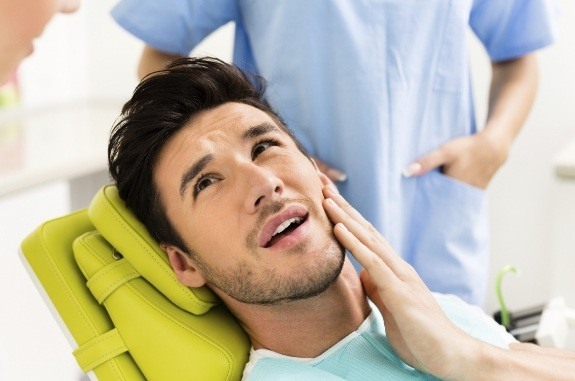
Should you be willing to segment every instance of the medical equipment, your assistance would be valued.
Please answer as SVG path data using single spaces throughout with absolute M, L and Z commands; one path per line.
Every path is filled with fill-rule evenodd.
M 538 328 L 535 337 L 537 343 L 542 346 L 575 350 L 575 309 L 568 308 L 563 297 L 555 297 L 546 306 L 542 313 Z
M 503 277 L 508 273 L 512 272 L 517 274 L 518 270 L 514 266 L 508 265 L 500 269 L 497 275 L 496 284 L 496 291 L 501 310 L 494 312 L 494 319 L 506 328 L 508 332 L 514 336 L 519 342 L 531 342 L 542 346 L 566 349 L 575 349 L 575 309 L 568 308 L 563 297 L 556 297 L 552 299 L 546 304 L 537 305 L 532 307 L 512 312 L 508 311 L 502 295 L 501 286 Z

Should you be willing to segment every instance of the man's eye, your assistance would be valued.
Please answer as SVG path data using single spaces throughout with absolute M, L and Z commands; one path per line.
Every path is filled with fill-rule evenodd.
M 269 148 L 273 146 L 278 146 L 280 145 L 278 141 L 274 140 L 268 140 L 257 143 L 252 150 L 252 161 L 256 158 L 263 152 Z
M 194 196 L 195 196 L 208 187 L 217 181 L 217 178 L 213 177 L 203 176 L 198 181 L 194 189 Z

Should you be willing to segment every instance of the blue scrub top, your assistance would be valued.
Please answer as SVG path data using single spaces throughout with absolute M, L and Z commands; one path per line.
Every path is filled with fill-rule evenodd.
M 267 97 L 310 154 L 347 173 L 348 181 L 337 185 L 341 192 L 361 213 L 377 227 L 400 254 L 414 266 L 432 291 L 454 293 L 470 303 L 482 304 L 485 296 L 488 265 L 488 233 L 486 196 L 484 191 L 433 171 L 420 177 L 406 179 L 400 174 L 407 164 L 455 137 L 473 134 L 476 129 L 469 73 L 467 30 L 469 25 L 494 61 L 516 58 L 550 44 L 554 38 L 551 10 L 547 0 L 189 0 L 122 0 L 111 12 L 119 24 L 149 45 L 165 52 L 186 55 L 211 32 L 230 21 L 236 22 L 234 63 L 246 70 L 259 72 L 269 83 Z

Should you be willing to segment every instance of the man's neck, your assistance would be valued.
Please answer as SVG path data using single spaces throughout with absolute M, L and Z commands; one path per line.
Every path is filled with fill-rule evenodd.
M 288 356 L 304 358 L 316 357 L 358 328 L 368 315 L 370 310 L 358 276 L 350 262 L 346 261 L 340 275 L 333 285 L 323 293 L 312 298 L 290 302 L 277 306 L 238 305 L 233 303 L 228 305 L 250 337 L 254 349 L 267 349 Z

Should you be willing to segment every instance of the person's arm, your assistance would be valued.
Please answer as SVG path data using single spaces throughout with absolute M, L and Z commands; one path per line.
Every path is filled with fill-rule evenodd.
M 575 353 L 528 346 L 513 343 L 508 351 L 477 340 L 460 329 L 448 319 L 425 284 L 410 265 L 397 255 L 381 234 L 340 196 L 331 184 L 324 188 L 324 208 L 335 226 L 334 233 L 339 242 L 355 257 L 364 268 L 360 276 L 366 293 L 383 315 L 388 339 L 400 357 L 411 366 L 446 380 L 481 380 L 506 379 L 537 380 L 572 380 L 575 373 Z
M 335 168 L 330 166 L 322 161 L 318 158 L 312 155 L 312 158 L 319 170 L 324 174 L 332 181 L 337 182 L 341 182 L 346 181 L 347 175 L 343 172 Z
M 479 361 L 467 364 L 473 370 L 467 379 L 472 380 L 516 379 L 537 381 L 541 380 L 566 381 L 575 379 L 575 352 L 541 347 L 533 344 L 515 343 L 510 345 L 510 350 L 505 350 L 498 348 L 481 348 L 482 353 Z
M 165 65 L 174 60 L 183 56 L 163 52 L 151 47 L 146 45 L 143 50 L 142 55 L 140 59 L 137 72 L 139 79 L 141 79 L 151 72 L 157 71 L 163 69 Z
M 415 163 L 409 166 L 413 171 L 407 171 L 406 175 L 420 175 L 438 167 L 442 167 L 443 172 L 449 176 L 480 188 L 486 188 L 492 178 L 507 159 L 512 144 L 521 129 L 534 101 L 538 80 L 538 72 L 535 54 L 530 54 L 514 60 L 492 63 L 492 77 L 489 100 L 489 109 L 485 127 L 474 135 L 457 138 L 446 143 L 437 149 L 417 159 Z

